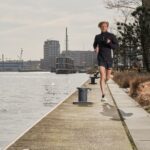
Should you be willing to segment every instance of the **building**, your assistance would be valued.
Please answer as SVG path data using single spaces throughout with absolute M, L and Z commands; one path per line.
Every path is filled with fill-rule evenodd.
M 93 51 L 80 51 L 76 50 L 78 51 L 63 51 L 62 54 L 66 55 L 72 58 L 73 58 L 74 62 L 75 69 L 78 70 L 83 69 L 87 69 L 92 67 L 96 65 L 97 65 L 97 56 L 95 52 Z
M 42 70 L 40 68 L 40 61 L 23 61 L 13 60 L 10 60 L 6 61 L 0 61 L 0 69 L 1 73 L 3 71 L 12 71 L 16 72 L 17 71 L 38 71 Z
M 13 60 L 15 61 L 10 60 L 8 61 L 0 61 L 0 71 L 19 71 L 17 70 L 22 69 L 23 65 L 23 61 L 19 61 L 15 60 L 17 61 Z
M 48 40 L 44 42 L 44 59 L 41 60 L 41 68 L 45 70 L 51 70 L 49 71 L 55 70 L 56 62 L 56 56 L 57 58 L 60 54 L 60 46 L 59 41 L 53 40 Z
M 24 61 L 23 64 L 23 69 L 20 70 L 24 71 L 41 71 L 40 65 L 40 61 L 36 60 L 31 60 L 27 61 Z

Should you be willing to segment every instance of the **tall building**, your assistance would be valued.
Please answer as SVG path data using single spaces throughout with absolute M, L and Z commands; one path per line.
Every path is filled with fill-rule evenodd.
M 55 70 L 56 62 L 56 56 L 57 58 L 60 54 L 60 45 L 59 41 L 53 40 L 48 40 L 44 42 L 44 58 L 45 59 L 41 60 L 41 65 L 42 69 L 53 71 L 51 70 Z
M 76 50 L 78 51 L 63 51 L 62 54 L 66 55 L 72 58 L 73 58 L 74 62 L 74 65 L 77 70 L 82 69 L 87 69 L 96 65 L 97 65 L 97 58 L 96 58 L 97 56 L 95 52 L 93 51 L 80 51 Z

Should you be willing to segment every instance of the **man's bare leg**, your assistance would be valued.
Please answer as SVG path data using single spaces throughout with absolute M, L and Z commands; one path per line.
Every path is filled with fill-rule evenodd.
M 105 67 L 101 66 L 100 67 L 100 86 L 102 94 L 102 96 L 105 95 L 105 85 L 106 75 L 106 71 Z
M 106 72 L 106 83 L 111 77 L 112 69 L 110 68 L 111 69 L 107 69 Z

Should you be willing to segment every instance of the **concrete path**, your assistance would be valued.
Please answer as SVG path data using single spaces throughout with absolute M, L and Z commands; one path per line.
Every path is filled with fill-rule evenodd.
M 150 114 L 149 114 L 134 100 L 126 93 L 122 90 L 124 89 L 119 88 L 119 86 L 111 80 L 108 84 L 108 88 L 109 87 L 116 104 L 121 115 L 124 120 L 125 125 L 126 125 L 129 132 L 138 150 L 150 150 Z
M 77 100 L 77 92 L 72 95 L 64 102 L 53 111 L 44 118 L 37 124 L 21 137 L 21 138 L 8 148 L 8 150 L 133 150 L 129 140 L 121 121 L 108 89 L 107 90 L 107 97 L 110 102 L 105 104 L 100 102 L 100 97 L 101 99 L 99 85 L 91 85 L 87 83 L 83 86 L 92 88 L 92 92 L 91 90 L 88 97 L 89 101 L 93 102 L 93 105 L 73 105 L 72 103 Z

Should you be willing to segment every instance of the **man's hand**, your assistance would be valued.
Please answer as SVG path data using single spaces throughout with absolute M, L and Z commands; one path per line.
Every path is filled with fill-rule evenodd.
M 96 47 L 95 51 L 98 55 L 99 51 L 99 47 Z
M 111 40 L 109 39 L 107 39 L 107 44 L 111 43 Z

